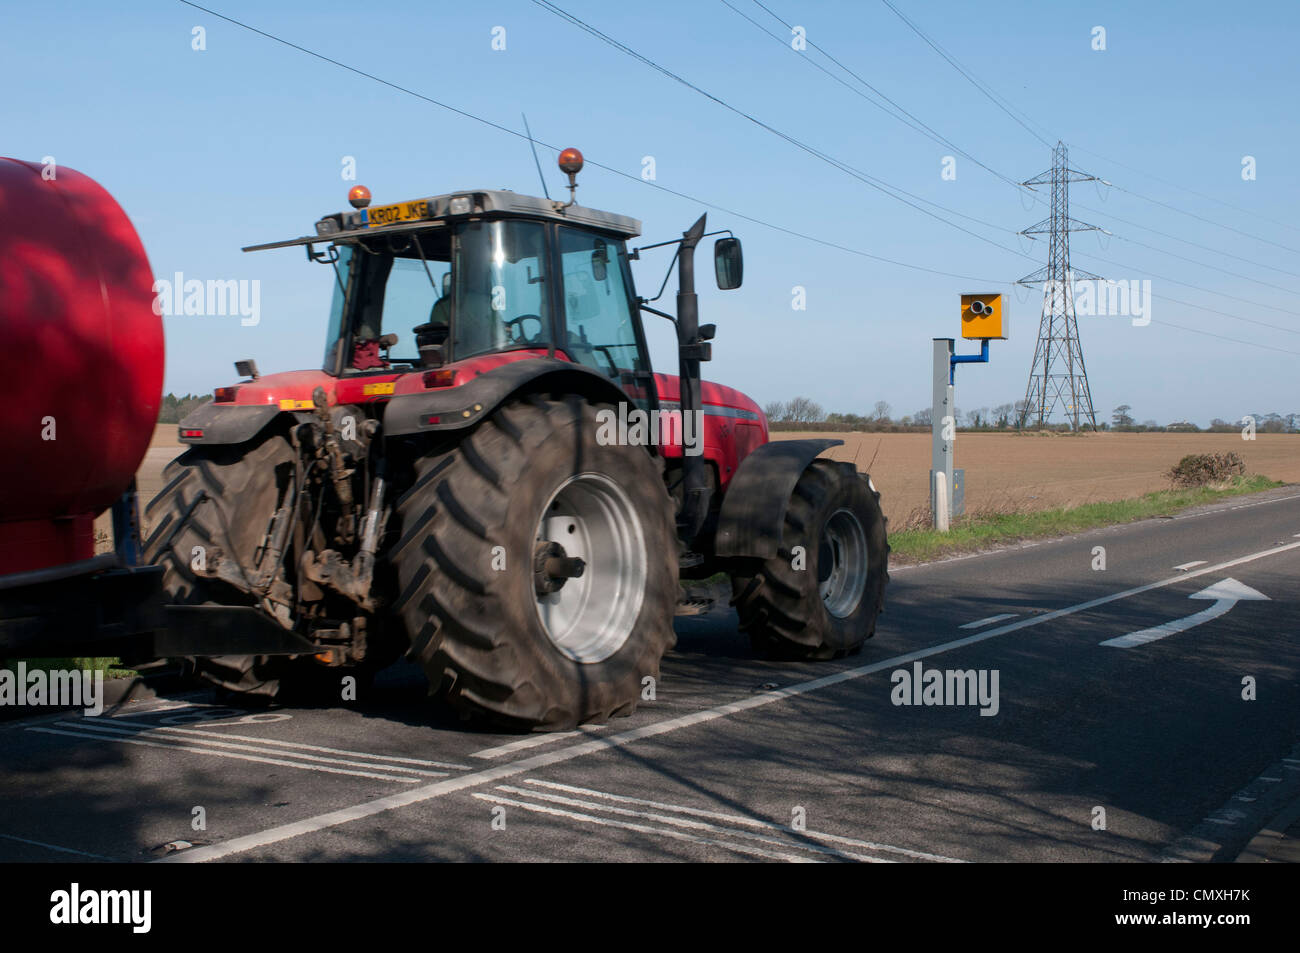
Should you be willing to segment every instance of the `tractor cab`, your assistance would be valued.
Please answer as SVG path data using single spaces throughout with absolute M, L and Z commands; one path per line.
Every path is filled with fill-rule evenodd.
M 387 206 L 369 207 L 369 191 L 357 186 L 349 196 L 357 211 L 328 216 L 316 224 L 317 237 L 270 245 L 306 244 L 310 259 L 330 266 L 334 288 L 323 370 L 334 376 L 435 369 L 489 355 L 558 356 L 596 371 L 633 394 L 650 396 L 652 377 L 629 265 L 625 239 L 640 234 L 640 222 L 626 217 L 504 191 L 457 193 Z

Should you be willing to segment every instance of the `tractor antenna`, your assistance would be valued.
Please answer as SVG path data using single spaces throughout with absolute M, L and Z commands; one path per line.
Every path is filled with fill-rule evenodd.
M 536 149 L 536 144 L 531 134 L 525 114 L 521 112 L 521 116 L 525 127 L 526 134 L 532 150 L 532 153 L 543 189 L 544 196 L 549 202 L 549 194 Z

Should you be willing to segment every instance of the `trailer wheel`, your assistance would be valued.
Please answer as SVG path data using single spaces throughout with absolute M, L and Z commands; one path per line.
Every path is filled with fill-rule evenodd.
M 889 548 L 877 490 L 849 463 L 818 459 L 807 468 L 795 486 L 785 513 L 781 546 L 775 556 L 765 560 L 737 560 L 732 567 L 733 604 L 739 613 L 741 629 L 747 632 L 759 654 L 822 660 L 856 652 L 873 634 L 883 602 Z
M 410 638 L 410 657 L 422 663 L 435 689 L 441 687 L 452 704 L 514 728 L 562 729 L 631 712 L 675 637 L 672 627 L 677 592 L 676 552 L 672 505 L 655 461 L 643 448 L 600 443 L 598 408 L 576 396 L 554 401 L 535 395 L 507 404 L 445 452 L 428 454 L 417 461 L 414 484 L 397 503 L 401 537 L 389 554 L 398 574 L 400 594 L 395 604 Z

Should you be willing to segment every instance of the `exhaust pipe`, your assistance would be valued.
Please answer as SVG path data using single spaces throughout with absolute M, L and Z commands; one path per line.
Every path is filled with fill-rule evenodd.
M 711 347 L 699 337 L 698 298 L 695 289 L 694 257 L 696 248 L 705 231 L 706 214 L 701 216 L 682 237 L 678 261 L 679 288 L 676 300 L 677 319 L 676 324 L 679 347 L 679 381 L 683 439 L 686 431 L 685 419 L 694 419 L 695 412 L 702 409 L 700 361 L 709 359 Z M 678 536 L 689 545 L 696 537 L 708 513 L 711 491 L 703 454 L 687 454 L 683 447 L 683 505 L 677 519 Z M 701 428 L 694 428 L 697 439 L 702 439 Z

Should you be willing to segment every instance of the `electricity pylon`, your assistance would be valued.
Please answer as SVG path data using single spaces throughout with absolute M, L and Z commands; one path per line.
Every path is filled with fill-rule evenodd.
M 1069 232 L 1099 229 L 1095 226 L 1070 219 L 1068 208 L 1068 187 L 1070 182 L 1092 181 L 1098 178 L 1069 168 L 1066 146 L 1059 140 L 1054 149 L 1051 169 L 1020 184 L 1029 187 L 1051 183 L 1051 201 L 1049 218 L 1021 232 L 1025 236 L 1049 234 L 1048 264 L 1017 282 L 1024 285 L 1044 284 L 1044 296 L 1039 332 L 1021 420 L 1036 419 L 1040 428 L 1061 403 L 1077 432 L 1082 419 L 1097 428 L 1075 315 L 1073 284 L 1075 280 L 1100 280 L 1097 276 L 1081 271 L 1072 271 L 1069 258 Z

